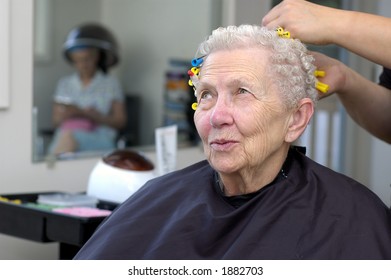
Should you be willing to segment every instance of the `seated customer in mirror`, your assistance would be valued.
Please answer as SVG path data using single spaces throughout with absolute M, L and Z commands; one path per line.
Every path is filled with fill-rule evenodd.
M 106 29 L 97 25 L 83 25 L 70 32 L 64 47 L 65 56 L 74 67 L 76 72 L 67 77 L 63 77 L 58 83 L 54 97 L 53 120 L 56 130 L 53 141 L 49 149 L 49 154 L 58 155 L 66 153 L 102 150 L 110 150 L 116 147 L 115 142 L 117 131 L 125 125 L 126 118 L 123 93 L 119 81 L 114 77 L 108 74 L 108 68 L 114 65 L 118 60 L 115 48 L 107 48 L 107 45 L 114 45 L 113 38 L 105 35 L 110 35 Z
M 293 145 L 306 128 L 313 114 L 318 95 L 313 59 L 301 41 L 280 37 L 275 31 L 256 26 L 243 25 L 216 29 L 208 39 L 200 45 L 194 67 L 190 73 L 197 100 L 194 117 L 197 130 L 202 140 L 206 159 L 185 168 L 151 180 L 119 206 L 113 214 L 106 219 L 78 253 L 74 259 L 391 259 L 391 218 L 389 209 L 372 191 L 354 180 L 319 164 L 304 155 L 302 149 Z

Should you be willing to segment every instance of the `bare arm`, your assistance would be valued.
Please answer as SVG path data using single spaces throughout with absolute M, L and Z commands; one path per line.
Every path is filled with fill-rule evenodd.
M 274 28 L 280 26 L 291 32 L 292 38 L 297 38 L 306 43 L 322 45 L 331 44 L 335 44 L 345 48 L 380 65 L 391 68 L 391 19 L 384 17 L 360 12 L 336 9 L 319 5 L 303 0 L 285 0 L 270 11 L 262 20 L 262 24 L 270 28 Z
M 84 117 L 83 111 L 79 108 L 77 106 L 71 105 L 66 105 L 58 103 L 54 103 L 53 108 L 52 116 L 53 124 L 57 127 L 59 126 L 66 120 L 77 117 Z
M 378 138 L 390 144 L 391 144 L 391 90 L 377 84 L 363 77 L 353 70 L 349 69 L 351 73 L 346 85 L 346 88 L 341 91 L 338 95 L 341 101 L 349 114 L 358 124 Z
M 56 127 L 62 124 L 66 120 L 72 118 L 78 117 L 83 118 L 87 118 L 95 123 L 109 126 L 115 129 L 121 129 L 126 123 L 126 115 L 125 108 L 123 102 L 117 101 L 113 101 L 111 109 L 109 115 L 104 115 L 100 113 L 94 109 L 82 109 L 76 106 L 72 105 L 66 105 L 55 103 L 53 109 L 53 122 Z
M 318 53 L 313 53 L 315 59 L 315 63 L 318 68 L 325 70 L 327 74 L 324 78 L 320 78 L 321 81 L 330 85 L 330 92 L 326 95 L 321 95 L 324 97 L 336 92 L 351 118 L 369 132 L 380 139 L 391 144 L 391 90 L 381 86 L 365 78 L 356 72 L 340 62 L 334 59 Z
M 107 115 L 103 115 L 98 112 L 94 109 L 85 110 L 84 112 L 84 116 L 95 122 L 99 124 L 106 125 L 118 130 L 124 127 L 126 123 L 126 115 L 124 103 L 119 101 L 113 101 L 110 113 Z

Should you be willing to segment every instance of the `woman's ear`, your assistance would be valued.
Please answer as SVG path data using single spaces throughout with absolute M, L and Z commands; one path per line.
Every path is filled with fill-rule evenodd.
M 313 114 L 314 110 L 314 104 L 312 100 L 308 98 L 303 98 L 299 103 L 298 107 L 293 111 L 290 119 L 288 128 L 287 133 L 285 137 L 285 142 L 291 143 L 298 139 L 302 134 L 306 128 Z

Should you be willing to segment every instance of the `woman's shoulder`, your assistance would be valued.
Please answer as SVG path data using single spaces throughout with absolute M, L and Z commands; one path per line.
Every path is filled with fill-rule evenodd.
M 304 155 L 296 154 L 295 158 L 298 164 L 299 169 L 301 169 L 303 173 L 301 175 L 305 180 L 309 187 L 317 190 L 322 197 L 338 208 L 338 205 L 343 208 L 350 206 L 358 209 L 367 209 L 363 211 L 366 211 L 370 209 L 377 211 L 375 209 L 382 211 L 387 207 L 382 201 L 379 196 L 372 191 L 370 187 L 363 184 L 357 180 L 342 173 L 318 163 Z

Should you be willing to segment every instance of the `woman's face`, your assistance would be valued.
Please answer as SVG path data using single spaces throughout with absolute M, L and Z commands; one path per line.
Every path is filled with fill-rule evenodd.
M 96 72 L 99 59 L 99 52 L 97 49 L 93 48 L 81 48 L 83 49 L 78 49 L 73 51 L 70 53 L 70 57 L 74 65 L 80 76 L 85 77 L 92 77 L 95 73 Z
M 205 154 L 210 163 L 218 172 L 231 173 L 252 169 L 257 170 L 268 163 L 273 164 L 273 158 L 283 148 L 289 120 L 291 115 L 284 106 L 280 96 L 271 82 L 265 71 L 268 61 L 268 52 L 257 49 L 238 49 L 220 51 L 210 54 L 202 66 L 197 86 L 197 95 L 198 107 L 194 116 L 196 126 L 203 143 Z

